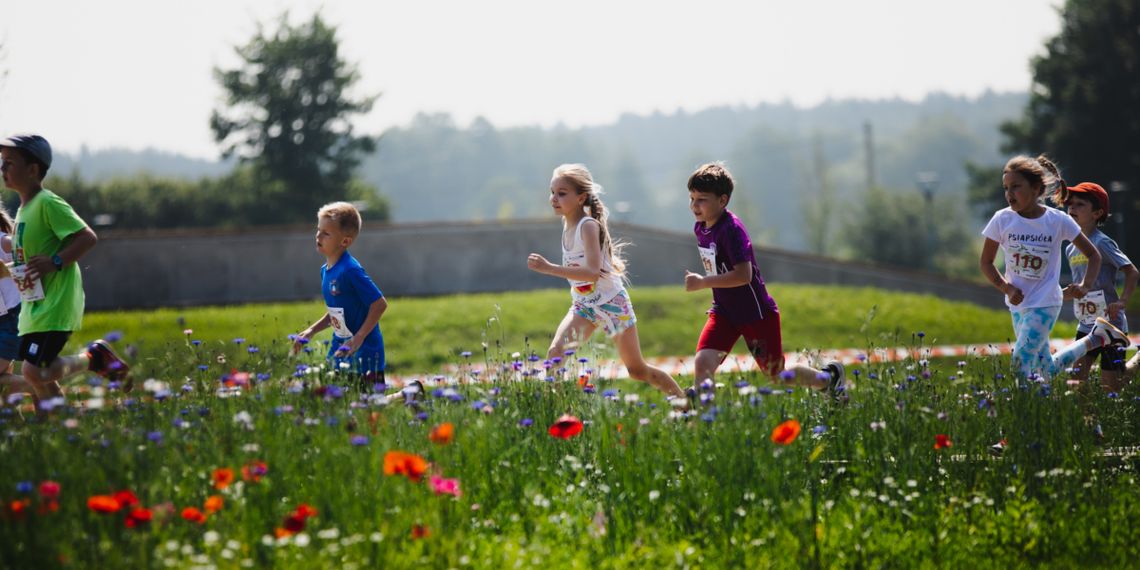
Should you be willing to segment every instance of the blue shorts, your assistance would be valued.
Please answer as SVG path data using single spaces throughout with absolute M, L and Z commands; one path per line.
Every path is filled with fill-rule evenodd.
M 0 317 L 0 359 L 14 361 L 18 359 L 20 344 L 20 339 L 18 331 L 18 323 L 20 310 L 20 306 L 18 305 Z

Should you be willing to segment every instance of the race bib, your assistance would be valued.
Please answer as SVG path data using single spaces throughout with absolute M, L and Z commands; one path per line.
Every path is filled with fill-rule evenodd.
M 26 276 L 26 265 L 15 265 L 10 267 L 12 277 L 20 293 L 22 302 L 33 302 L 43 300 L 45 296 L 40 278 L 32 279 Z
M 327 311 L 330 318 L 330 323 L 333 329 L 335 336 L 342 339 L 348 339 L 352 337 L 354 333 L 347 327 L 344 317 L 344 309 L 339 307 L 327 307 Z
M 716 259 L 716 244 L 712 243 L 708 248 L 697 246 L 706 275 L 712 276 L 717 274 Z
M 1049 248 L 1021 243 L 1014 243 L 1009 246 L 1006 262 L 1007 269 L 1013 274 L 1026 279 L 1039 280 L 1045 275 L 1048 267 Z
M 1095 325 L 1097 317 L 1101 317 L 1108 318 L 1107 311 L 1107 305 L 1104 290 L 1097 290 L 1095 291 L 1089 291 L 1084 298 L 1073 300 L 1074 306 L 1074 313 L 1082 326 L 1091 327 Z

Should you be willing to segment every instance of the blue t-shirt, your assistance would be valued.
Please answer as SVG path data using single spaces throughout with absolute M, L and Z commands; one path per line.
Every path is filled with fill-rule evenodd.
M 322 265 L 322 293 L 330 316 L 333 320 L 334 337 L 327 356 L 332 359 L 337 349 L 352 336 L 339 335 L 337 331 L 354 333 L 363 325 L 372 304 L 384 296 L 359 263 L 349 252 L 345 251 L 331 269 Z M 375 325 L 351 360 L 357 372 L 380 371 L 385 370 L 385 355 L 382 335 L 379 326 Z M 340 359 L 335 363 L 340 364 Z
M 1118 301 L 1119 297 L 1116 290 L 1116 278 L 1119 270 L 1133 264 L 1112 239 L 1096 228 L 1088 238 L 1100 254 L 1102 260 L 1097 278 L 1089 292 L 1102 291 L 1104 298 L 1104 303 L 1108 304 Z M 1080 283 L 1085 277 L 1088 261 L 1087 257 L 1071 243 L 1066 247 L 1066 255 L 1069 261 L 1073 283 Z M 1124 331 L 1128 331 L 1127 322 L 1122 311 L 1119 317 L 1110 319 L 1111 323 Z M 1078 327 L 1078 331 L 1088 333 L 1093 327 L 1082 322 Z

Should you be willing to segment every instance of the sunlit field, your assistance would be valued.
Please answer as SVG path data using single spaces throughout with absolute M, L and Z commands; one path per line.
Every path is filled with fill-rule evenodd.
M 563 291 L 395 300 L 381 322 L 394 374 L 423 381 L 426 393 L 406 403 L 394 384 L 363 394 L 323 364 L 321 341 L 297 358 L 287 356 L 288 336 L 321 314 L 317 303 L 89 315 L 75 342 L 109 334 L 136 369 L 134 392 L 92 376 L 68 385 L 66 402 L 45 402 L 40 413 L 14 395 L 0 412 L 0 533 L 0 566 L 10 568 L 75 567 L 479 567 L 960 567 L 1127 567 L 1140 555 L 1140 495 L 1136 491 L 1139 392 L 1131 385 L 1119 394 L 1065 382 L 1022 381 L 1010 374 L 1007 356 L 928 360 L 925 350 L 933 343 L 1003 343 L 1009 334 L 1009 314 L 924 297 L 863 289 L 779 286 L 772 292 L 782 304 L 786 343 L 792 349 L 904 346 L 909 356 L 900 362 L 876 363 L 856 357 L 846 364 L 854 386 L 845 405 L 825 394 L 773 384 L 754 374 L 726 371 L 704 389 L 689 413 L 678 411 L 659 394 L 633 382 L 608 378 L 593 366 L 613 354 L 604 340 L 548 362 L 544 347 L 567 302 Z M 708 298 L 668 289 L 633 290 L 645 352 L 653 356 L 691 354 Z M 996 457 L 989 447 L 1002 439 L 1007 449 Z

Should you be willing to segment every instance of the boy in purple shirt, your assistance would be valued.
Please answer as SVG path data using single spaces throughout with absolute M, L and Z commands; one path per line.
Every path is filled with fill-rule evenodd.
M 799 364 L 785 371 L 778 307 L 768 293 L 756 263 L 749 234 L 739 219 L 727 208 L 734 186 L 732 176 L 721 163 L 709 163 L 698 168 L 689 178 L 690 208 L 696 219 L 694 229 L 705 275 L 686 271 L 685 287 L 688 292 L 708 288 L 713 289 L 713 302 L 697 345 L 694 384 L 713 379 L 717 369 L 742 335 L 758 366 L 773 379 L 780 378 L 797 385 L 829 390 L 839 401 L 847 399 L 844 367 L 838 361 L 829 362 L 822 371 Z M 689 392 L 695 394 L 696 385 Z

